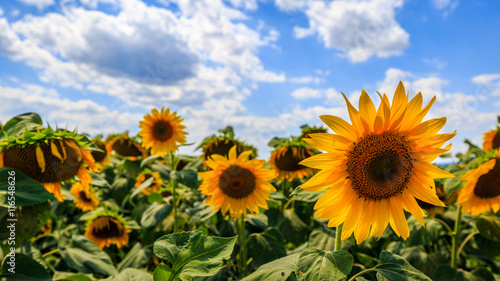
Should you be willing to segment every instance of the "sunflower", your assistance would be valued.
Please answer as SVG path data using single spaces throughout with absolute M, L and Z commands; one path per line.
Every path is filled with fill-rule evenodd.
M 102 151 L 94 150 L 92 150 L 91 153 L 94 158 L 96 166 L 101 170 L 104 169 L 105 165 L 110 162 L 110 160 L 108 156 L 107 157 L 106 144 L 102 141 L 98 139 L 97 139 L 92 142 Z
M 297 144 L 287 144 L 277 148 L 271 154 L 269 162 L 270 167 L 274 169 L 278 174 L 277 179 L 281 180 L 286 179 L 289 181 L 293 181 L 296 176 L 301 179 L 310 175 L 314 174 L 314 169 L 309 168 L 300 164 L 299 163 L 303 160 L 316 154 L 311 147 L 303 145 L 299 143 Z
M 160 113 L 155 109 L 152 110 L 152 115 L 148 114 L 145 116 L 143 121 L 141 121 L 139 126 L 142 130 L 137 134 L 142 137 L 142 145 L 147 149 L 151 148 L 151 154 L 155 154 L 159 156 L 163 156 L 166 154 L 170 154 L 178 150 L 178 144 L 186 144 L 185 135 L 188 134 L 182 130 L 186 127 L 182 125 L 183 119 L 178 116 L 176 112 L 170 113 L 170 109 L 166 109 L 162 108 Z
M 485 133 L 484 134 L 483 150 L 487 151 L 500 148 L 500 127 L 495 130 L 490 131 Z
M 69 192 L 77 198 L 73 201 L 76 206 L 84 212 L 94 210 L 99 205 L 99 201 L 96 196 L 90 189 L 86 189 L 80 182 L 75 182 L 72 186 Z
M 300 135 L 299 140 L 301 140 L 304 138 L 308 138 L 309 136 L 309 134 L 318 133 L 325 133 L 327 132 L 327 128 L 322 127 L 324 126 L 318 126 L 320 127 L 315 126 L 311 127 L 307 125 L 303 125 L 302 127 L 301 125 L 302 132 L 301 137 Z
M 36 132 L 25 131 L 24 135 L 15 137 L 9 137 L 0 144 L 0 167 L 8 167 L 17 169 L 29 177 L 43 184 L 46 189 L 55 196 L 58 201 L 62 202 L 64 197 L 61 191 L 61 182 L 69 180 L 77 176 L 87 191 L 92 180 L 91 176 L 83 164 L 84 162 L 88 167 L 91 172 L 99 172 L 98 168 L 94 166 L 94 159 L 89 151 L 82 146 L 88 145 L 80 140 L 83 138 L 73 133 L 62 130 L 58 130 L 54 131 L 50 128 Z
M 236 151 L 236 146 L 229 150 L 228 159 L 218 154 L 213 155 L 204 163 L 214 170 L 206 172 L 200 172 L 199 175 L 203 181 L 199 188 L 200 192 L 207 196 L 206 204 L 214 210 L 220 209 L 224 215 L 229 211 L 231 217 L 235 218 L 239 218 L 246 215 L 247 209 L 253 213 L 259 212 L 259 207 L 267 209 L 267 201 L 270 196 L 270 191 L 275 191 L 275 189 L 268 181 L 274 178 L 276 175 L 274 171 L 267 169 L 263 169 L 266 160 L 248 159 L 252 151 L 246 151 L 237 156 Z
M 88 238 L 102 250 L 104 247 L 108 247 L 113 244 L 116 244 L 118 248 L 128 244 L 129 239 L 128 234 L 131 230 L 126 227 L 126 224 L 122 217 L 118 215 L 112 211 L 103 211 L 97 213 L 87 221 L 87 229 L 85 235 Z
M 452 177 L 454 176 L 429 163 L 451 148 L 451 144 L 443 148 L 439 148 L 457 133 L 435 134 L 445 125 L 446 117 L 421 122 L 434 102 L 435 97 L 422 109 L 423 96 L 419 92 L 410 102 L 401 81 L 397 88 L 391 105 L 386 95 L 380 96 L 381 103 L 377 110 L 367 93 L 363 89 L 359 102 L 359 111 L 355 109 L 344 95 L 352 125 L 337 116 L 324 115 L 319 117 L 337 134 L 320 133 L 310 135 L 310 139 L 303 139 L 309 144 L 328 153 L 313 156 L 301 162 L 302 165 L 321 170 L 301 187 L 310 191 L 317 191 L 328 189 L 315 204 L 316 213 L 314 217 L 329 221 L 327 226 L 334 227 L 343 223 L 341 240 L 345 240 L 353 233 L 358 244 L 377 233 L 381 236 L 387 225 L 390 224 L 395 233 L 405 239 L 409 236 L 409 230 L 403 209 L 409 211 L 424 226 L 423 213 L 414 198 L 439 206 L 444 206 L 437 196 L 434 187 L 434 178 Z
M 456 204 L 463 206 L 463 212 L 469 213 L 474 216 L 484 213 L 491 209 L 494 213 L 500 210 L 500 152 L 495 159 L 491 159 L 463 175 L 460 179 L 467 181 L 463 188 L 460 191 Z
M 163 182 L 159 174 L 159 172 L 153 172 L 147 171 L 140 173 L 136 179 L 136 181 L 135 188 L 139 188 L 145 181 L 152 177 L 153 178 L 153 182 L 146 188 L 142 189 L 142 193 L 146 195 L 150 195 L 151 193 L 155 193 L 160 191 Z
M 141 145 L 127 135 L 118 135 L 110 137 L 105 147 L 108 154 L 112 154 L 114 150 L 118 155 L 120 155 L 129 159 L 130 160 L 137 160 L 138 157 L 146 158 L 147 156 L 146 152 L 141 146 Z

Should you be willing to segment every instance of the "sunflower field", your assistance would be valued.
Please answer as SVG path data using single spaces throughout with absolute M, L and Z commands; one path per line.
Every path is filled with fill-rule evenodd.
M 1 280 L 117 280 L 185 281 L 190 280 L 346 280 L 350 281 L 383 280 L 466 280 L 489 281 L 500 280 L 500 127 L 484 134 L 484 143 L 479 147 L 466 140 L 470 148 L 451 159 L 448 152 L 456 132 L 440 132 L 447 118 L 426 119 L 436 98 L 424 102 L 421 92 L 411 97 L 400 82 L 394 95 L 379 94 L 379 104 L 374 103 L 366 92 L 362 91 L 357 108 L 344 96 L 350 121 L 329 115 L 319 116 L 326 127 L 302 126 L 302 135 L 269 139 L 269 146 L 274 148 L 269 159 L 261 159 L 254 147 L 239 140 L 230 126 L 204 139 L 194 150 L 198 155 L 180 155 L 178 146 L 188 146 L 183 119 L 167 108 L 155 109 L 138 121 L 139 135 L 120 134 L 105 136 L 92 136 L 42 123 L 42 117 L 35 113 L 20 114 L 5 122 L 0 130 Z M 438 157 L 448 158 L 448 165 L 433 164 Z

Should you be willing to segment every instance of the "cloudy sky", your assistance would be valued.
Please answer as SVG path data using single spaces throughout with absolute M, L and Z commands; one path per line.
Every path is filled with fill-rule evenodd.
M 63 0 L 19 0 L 0 2 L 0 122 L 4 123 L 14 115 L 31 111 L 39 113 L 44 121 L 95 135 L 124 132 L 137 133 L 139 120 L 153 108 L 169 107 L 183 117 L 189 133 L 188 142 L 195 142 L 227 125 L 233 125 L 237 137 L 257 147 L 261 157 L 267 158 L 270 153 L 266 143 L 274 136 L 283 137 L 299 133 L 301 124 L 322 125 L 319 115 L 327 114 L 348 117 L 340 92 L 345 93 L 356 104 L 362 89 L 366 90 L 378 105 L 377 90 L 392 96 L 399 80 L 403 81 L 412 96 L 421 91 L 426 103 L 436 94 L 437 100 L 428 117 L 449 117 L 443 132 L 459 131 L 453 141 L 455 153 L 464 150 L 463 140 L 467 138 L 478 144 L 482 144 L 482 133 L 495 127 L 496 117 L 500 112 L 500 16 L 500 1 L 418 0 L 341 0 L 327 1 L 299 0 Z M 192 146 L 183 148 L 182 153 L 195 154 Z

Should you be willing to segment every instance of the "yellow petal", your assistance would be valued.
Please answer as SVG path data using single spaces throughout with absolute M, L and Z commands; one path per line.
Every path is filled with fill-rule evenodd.
M 447 118 L 445 117 L 441 117 L 443 118 L 438 118 L 429 120 L 422 123 L 418 125 L 410 131 L 409 132 L 409 139 L 411 139 L 419 137 L 423 135 L 432 135 L 438 132 L 446 123 Z
M 57 147 L 55 143 L 56 142 L 50 142 L 51 149 L 52 155 L 53 155 L 57 158 L 60 159 L 61 163 L 63 163 L 63 158 L 58 151 Z
M 40 146 L 37 146 L 36 149 L 36 156 L 38 164 L 41 169 L 41 172 L 44 173 L 45 171 L 46 163 L 44 157 L 43 151 L 41 150 Z
M 364 125 L 368 127 L 366 128 L 371 131 L 373 130 L 374 122 L 375 124 L 376 111 L 375 107 L 371 99 L 367 93 L 363 90 L 362 91 L 361 96 L 359 100 L 359 113 L 361 117 L 361 118 L 364 122 Z
M 351 124 L 350 124 L 341 118 L 340 118 L 336 116 L 326 115 L 323 115 L 319 116 L 322 121 L 336 133 L 347 138 L 352 141 L 357 142 L 357 137 L 358 139 L 356 132 Z
M 237 147 L 235 144 L 229 151 L 228 155 L 228 159 L 232 162 L 236 161 L 237 157 L 237 153 L 236 151 Z
M 340 166 L 346 163 L 347 161 L 347 157 L 343 155 L 339 155 L 334 153 L 322 153 L 324 154 L 320 154 L 312 156 L 301 161 L 299 164 L 308 167 L 318 169 L 332 169 L 336 167 Z
M 361 122 L 359 112 L 354 108 L 350 102 L 342 92 L 342 95 L 345 100 L 347 105 L 348 111 L 352 124 L 353 128 L 354 127 L 358 134 L 362 134 L 364 132 L 364 128 Z

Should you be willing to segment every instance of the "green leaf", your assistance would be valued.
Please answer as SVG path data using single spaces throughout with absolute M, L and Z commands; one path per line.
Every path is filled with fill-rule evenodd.
M 253 258 L 253 263 L 258 266 L 262 265 L 269 262 L 282 257 L 286 256 L 286 253 L 283 236 L 276 228 L 272 227 L 265 230 L 264 232 L 251 234 L 247 241 L 247 245 L 249 256 Z
M 297 214 L 292 210 L 288 209 L 282 212 L 277 209 L 272 208 L 265 212 L 268 217 L 268 222 L 269 226 L 277 227 L 283 235 L 286 240 L 292 243 L 297 246 L 306 238 L 309 232 L 309 228 L 307 224 L 303 222 Z
M 152 254 L 151 250 L 143 248 L 141 243 L 137 242 L 129 251 L 123 259 L 118 265 L 118 271 L 121 271 L 127 268 L 134 268 L 139 269 L 145 267 L 150 259 Z
M 280 192 L 272 191 L 270 193 L 273 199 L 277 201 L 287 201 L 290 199 L 288 198 L 281 193 Z
M 180 171 L 171 171 L 170 177 L 175 180 L 179 183 L 191 188 L 197 188 L 198 180 L 198 174 L 196 171 L 189 169 L 184 169 Z
M 143 214 L 140 222 L 143 227 L 147 228 L 152 227 L 156 225 L 165 219 L 171 212 L 173 208 L 172 205 L 168 204 L 159 204 L 155 202 L 147 208 Z
M 149 194 L 147 199 L 149 204 L 158 203 L 165 203 L 164 197 L 159 193 L 153 193 Z
M 242 279 L 241 281 L 260 281 L 264 280 L 281 281 L 287 280 L 290 275 L 295 269 L 299 254 L 297 253 L 273 261 L 263 265 L 260 267 L 253 273 Z
M 347 277 L 351 271 L 353 264 L 353 257 L 346 251 L 325 251 L 313 248 L 308 248 L 301 253 L 296 266 L 296 270 L 295 270 L 298 281 L 305 280 L 305 281 L 314 280 L 329 280 L 333 281 L 337 280 L 341 280 Z
M 435 272 L 433 280 L 436 281 L 496 281 L 492 273 L 486 269 L 482 268 L 477 268 L 470 272 L 459 270 L 454 269 L 448 265 L 440 265 Z
M 492 215 L 486 215 L 479 217 L 476 222 L 476 225 L 481 235 L 482 236 L 490 240 L 496 241 L 500 241 L 500 219 L 498 216 Z
M 434 241 L 445 235 L 446 231 L 444 230 L 442 225 L 435 220 L 431 219 L 424 219 L 425 227 L 420 224 L 414 217 L 408 218 L 408 224 L 410 227 L 410 235 L 406 242 L 409 247 L 423 245 Z
M 28 177 L 21 172 L 15 169 L 4 167 L 0 169 L 0 207 L 6 207 L 14 205 L 17 207 L 35 204 L 43 202 L 47 200 L 55 199 L 55 197 L 44 188 L 42 184 Z
M 101 250 L 92 242 L 85 237 L 80 235 L 73 235 L 71 245 L 63 245 L 59 244 L 59 248 L 61 256 L 69 267 L 81 273 L 99 273 L 107 275 L 114 275 L 118 273 L 117 269 L 114 267 L 113 263 L 107 254 Z
M 387 251 L 382 251 L 380 255 L 380 262 L 374 267 L 377 271 L 377 280 L 382 281 L 415 281 L 422 280 L 431 281 L 431 279 L 421 272 L 416 269 L 412 266 L 402 257 Z
M 335 231 L 331 229 L 322 227 L 313 230 L 309 236 L 309 240 L 308 247 L 322 249 L 328 251 L 333 251 L 335 247 Z
M 127 268 L 118 274 L 107 278 L 108 279 L 102 279 L 102 281 L 151 281 L 155 280 L 152 275 L 144 271 L 136 269 L 131 268 Z
M 302 189 L 299 187 L 298 187 L 290 194 L 292 195 L 296 195 L 295 200 L 299 201 L 310 202 L 316 202 L 326 191 L 326 190 L 315 192 L 310 191 Z
M 218 210 L 212 210 L 212 206 L 207 206 L 204 199 L 203 201 L 199 201 L 194 203 L 192 208 L 187 209 L 187 212 L 190 216 L 190 222 L 193 223 L 203 222 L 209 219 L 216 214 L 217 214 Z
M 178 277 L 182 280 L 191 280 L 195 276 L 210 276 L 216 274 L 223 264 L 223 259 L 229 259 L 233 250 L 237 237 L 226 238 L 218 237 L 207 237 L 196 231 L 184 232 L 166 235 L 158 239 L 154 244 L 154 253 L 159 257 L 172 263 L 172 273 L 174 277 Z
M 56 281 L 93 281 L 95 280 L 91 275 L 87 274 L 75 273 L 77 274 L 70 272 L 56 272 L 54 275 L 53 280 Z
M 155 281 L 169 281 L 172 273 L 172 269 L 167 265 L 166 265 L 162 262 L 155 268 L 153 276 Z
M 51 281 L 52 279 L 50 275 L 43 266 L 34 260 L 30 257 L 24 254 L 18 253 L 13 254 L 15 255 L 8 255 L 3 259 L 2 264 L 0 271 L 0 280 L 19 281 L 24 281 L 28 280 L 33 281 Z
M 111 186 L 102 176 L 97 173 L 92 173 L 91 176 L 92 176 L 92 180 L 91 184 L 95 186 L 102 187 L 107 189 L 111 189 Z
M 25 128 L 29 130 L 35 129 L 43 124 L 42 120 L 38 114 L 34 113 L 25 113 L 16 116 L 9 120 L 2 128 L 2 132 L 5 132 L 8 136 L 12 137 L 17 135 L 22 132 L 24 132 Z M 0 141 L 5 138 L 5 134 L 1 134 Z
M 141 161 L 140 168 L 143 169 L 148 165 L 155 160 L 159 158 L 157 155 L 150 155 L 150 156 L 146 158 Z
M 132 198 L 138 194 L 143 190 L 147 188 L 152 184 L 155 179 L 152 177 L 150 177 L 150 178 L 146 180 L 137 188 L 132 192 L 131 197 Z

